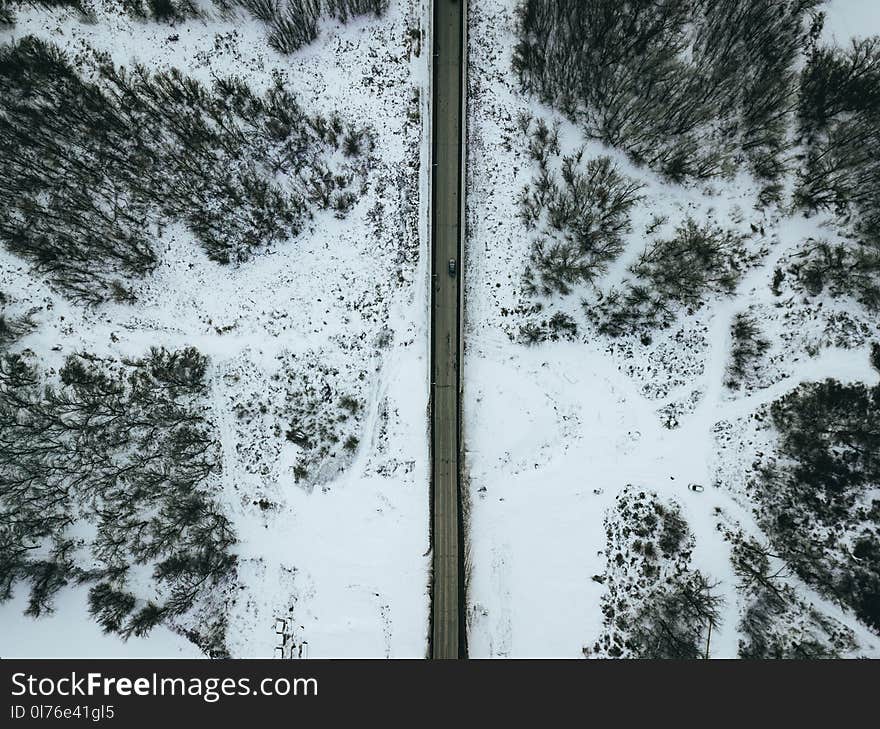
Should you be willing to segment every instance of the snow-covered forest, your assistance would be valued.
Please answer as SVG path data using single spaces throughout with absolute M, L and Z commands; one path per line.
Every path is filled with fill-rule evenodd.
M 489 0 L 472 6 L 470 55 L 467 304 L 464 425 L 469 503 L 468 639 L 472 655 L 627 657 L 876 657 L 880 651 L 880 511 L 876 410 L 880 397 L 880 7 L 860 0 L 680 0 L 622 3 L 605 0 Z
M 0 0 L 0 443 L 0 656 L 167 655 L 247 656 L 424 655 L 427 626 L 427 363 L 425 117 L 427 80 L 424 4 L 416 0 L 215 0 Z

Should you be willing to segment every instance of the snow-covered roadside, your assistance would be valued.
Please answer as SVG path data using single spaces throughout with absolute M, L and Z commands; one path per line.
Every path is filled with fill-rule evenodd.
M 531 304 L 519 285 L 529 254 L 529 241 L 517 216 L 516 196 L 535 173 L 516 125 L 522 112 L 546 119 L 551 128 L 559 115 L 519 95 L 511 65 L 514 0 L 487 0 L 471 7 L 469 59 L 469 166 L 464 389 L 464 423 L 469 503 L 468 637 L 471 656 L 580 656 L 602 630 L 601 600 L 607 588 L 591 578 L 606 571 L 605 519 L 618 494 L 629 484 L 679 503 L 696 541 L 692 565 L 712 578 L 725 602 L 723 624 L 712 636 L 712 657 L 737 656 L 739 605 L 729 546 L 718 529 L 721 523 L 736 523 L 748 533 L 757 533 L 745 493 L 716 485 L 720 475 L 744 474 L 762 444 L 741 420 L 802 382 L 833 376 L 844 381 L 877 382 L 877 373 L 870 368 L 867 347 L 836 349 L 828 312 L 792 310 L 774 299 L 769 286 L 779 260 L 806 239 L 831 236 L 820 218 L 795 220 L 750 212 L 757 190 L 747 178 L 697 191 L 670 185 L 633 166 L 617 151 L 590 144 L 587 155 L 604 154 L 646 185 L 646 205 L 635 218 L 626 251 L 608 273 L 608 280 L 618 280 L 646 243 L 643 233 L 652 212 L 680 219 L 686 213 L 740 230 L 757 249 L 770 250 L 740 284 L 733 299 L 713 302 L 646 344 L 617 342 L 585 332 L 574 342 L 543 343 L 531 348 L 511 341 Z M 724 386 L 733 316 L 750 309 L 775 345 L 757 391 L 731 391 Z M 793 579 L 795 589 L 854 631 L 863 655 L 880 655 L 880 639 Z M 848 28 L 850 3 L 832 2 L 826 28 Z M 564 154 L 583 144 L 576 130 L 562 121 L 559 134 Z M 575 314 L 581 309 L 578 294 L 554 303 L 552 310 Z M 739 447 L 721 450 L 720 443 L 729 423 Z M 880 16 L 872 2 L 859 7 L 877 24 Z M 876 322 L 862 323 L 868 336 L 878 336 Z M 668 413 L 675 412 L 676 428 L 663 426 Z M 846 303 L 825 304 L 845 315 Z M 867 36 L 873 29 L 860 23 L 857 33 Z M 689 482 L 705 486 L 701 493 L 688 490 Z
M 230 602 L 228 645 L 232 656 L 277 656 L 276 620 L 286 621 L 284 656 L 423 656 L 426 647 L 428 603 L 427 280 L 427 103 L 426 0 L 394 0 L 383 19 L 360 18 L 345 25 L 326 23 L 317 42 L 288 57 L 267 48 L 264 28 L 250 19 L 190 21 L 173 27 L 116 16 L 88 26 L 62 13 L 22 9 L 15 28 L 2 34 L 1 41 L 34 34 L 59 44 L 72 55 L 91 47 L 109 53 L 117 64 L 143 63 L 151 69 L 178 67 L 202 81 L 237 74 L 261 92 L 278 73 L 309 112 L 332 112 L 375 130 L 377 166 L 370 172 L 369 189 L 344 221 L 322 213 L 298 240 L 273 245 L 235 270 L 211 262 L 183 228 L 168 228 L 159 243 L 161 263 L 155 274 L 137 287 L 137 305 L 106 304 L 91 312 L 68 304 L 5 252 L 0 255 L 0 288 L 26 307 L 39 307 L 37 331 L 21 342 L 56 367 L 71 352 L 88 351 L 103 357 L 139 356 L 151 346 L 195 346 L 210 357 L 213 407 L 223 441 L 223 498 L 239 539 L 238 593 Z M 290 377 L 293 386 L 325 388 L 328 409 L 342 394 L 358 400 L 361 416 L 354 455 L 339 473 L 332 468 L 307 484 L 297 484 L 292 470 L 296 447 L 285 439 L 277 379 Z M 14 600 L 0 606 L 0 655 L 85 655 L 76 646 L 60 646 L 44 622 L 21 616 L 21 585 Z M 88 653 L 106 655 L 192 655 L 188 641 L 161 628 L 156 642 L 102 638 Z M 77 598 L 62 592 L 52 621 L 89 635 L 97 630 Z M 232 407 L 248 403 L 262 413 L 245 424 Z

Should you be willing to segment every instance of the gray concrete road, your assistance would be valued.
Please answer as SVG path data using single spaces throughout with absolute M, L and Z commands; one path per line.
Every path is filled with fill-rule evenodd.
M 434 44 L 432 223 L 432 460 L 433 531 L 432 657 L 438 659 L 463 657 L 464 636 L 460 618 L 463 598 L 459 482 L 459 412 L 460 314 L 462 202 L 462 168 L 463 0 L 434 0 Z M 455 275 L 449 272 L 450 261 L 454 261 Z

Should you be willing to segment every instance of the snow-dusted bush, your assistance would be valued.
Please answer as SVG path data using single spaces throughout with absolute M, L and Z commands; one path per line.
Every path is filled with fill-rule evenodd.
M 389 0 L 224 0 L 224 4 L 239 5 L 247 10 L 253 17 L 269 26 L 268 41 L 271 46 L 280 53 L 287 54 L 292 53 L 313 42 L 318 36 L 320 19 L 327 17 L 335 18 L 345 23 L 356 17 L 369 14 L 379 17 L 387 10 Z
M 744 270 L 744 262 L 747 258 L 742 235 L 707 223 L 702 224 L 693 219 L 688 219 L 676 229 L 675 235 L 667 239 L 656 240 L 645 249 L 631 269 L 635 276 L 650 283 L 652 291 L 664 299 L 691 308 L 698 307 L 707 293 L 729 294 L 733 292 Z
M 762 336 L 759 324 L 755 318 L 747 313 L 740 313 L 735 316 L 731 329 L 731 353 L 727 371 L 725 385 L 733 390 L 739 388 L 744 380 L 752 373 L 764 353 L 770 348 L 771 344 L 767 339 Z
M 388 8 L 389 0 L 325 0 L 327 13 L 333 17 L 339 18 L 342 22 L 346 22 L 352 18 L 365 15 L 371 15 L 379 17 L 385 13 Z
M 123 10 L 133 17 L 144 20 L 148 19 L 166 23 L 177 23 L 192 18 L 200 17 L 203 13 L 198 3 L 193 0 L 120 0 Z
M 47 8 L 68 8 L 74 11 L 82 17 L 91 17 L 91 8 L 87 0 L 0 0 L 0 29 L 4 26 L 15 26 L 15 11 L 16 7 L 26 5 L 37 6 Z
M 11 303 L 10 298 L 4 293 L 0 291 L 0 353 L 10 345 L 33 330 L 35 326 L 33 318 L 34 310 L 24 311 L 13 311 L 9 304 Z
M 691 659 L 703 657 L 709 646 L 710 632 L 720 621 L 721 598 L 714 593 L 715 585 L 702 573 L 692 568 L 690 561 L 695 541 L 677 503 L 660 501 L 656 494 L 628 487 L 620 493 L 605 519 L 607 565 L 604 575 L 593 577 L 607 587 L 601 602 L 605 628 L 595 643 L 583 651 L 588 656 L 623 658 L 664 658 Z
M 270 28 L 268 36 L 269 45 L 280 53 L 289 54 L 314 41 L 318 35 L 318 24 L 322 11 L 322 5 L 321 0 L 287 0 L 276 12 L 268 22 Z M 262 4 L 257 7 L 257 12 L 262 15 L 266 10 Z M 259 18 L 258 13 L 253 14 Z
M 636 333 L 668 326 L 681 311 L 693 312 L 704 304 L 709 296 L 732 294 L 746 268 L 756 258 L 744 247 L 744 236 L 708 223 L 702 224 L 690 218 L 677 227 L 674 237 L 656 240 L 649 244 L 630 269 L 634 277 L 619 288 L 613 289 L 596 304 L 585 304 L 586 312 L 603 333 L 613 336 Z
M 519 341 L 530 346 L 547 341 L 572 340 L 576 338 L 578 333 L 578 326 L 573 317 L 562 312 L 556 312 L 544 320 L 529 320 L 520 327 L 519 336 Z
M 811 296 L 817 296 L 824 291 L 834 298 L 845 296 L 852 297 L 872 312 L 880 309 L 880 250 L 872 246 L 848 244 L 830 244 L 824 241 L 807 243 L 799 250 L 790 267 L 796 286 Z
M 585 160 L 583 152 L 563 158 L 559 175 L 548 167 L 544 144 L 532 144 L 533 156 L 539 161 L 540 171 L 533 183 L 524 189 L 519 198 L 519 216 L 527 230 L 531 231 L 533 240 L 529 266 L 525 274 L 526 291 L 547 295 L 554 293 L 569 294 L 574 286 L 593 283 L 622 252 L 624 235 L 630 231 L 630 211 L 640 199 L 641 184 L 622 175 L 608 156 Z

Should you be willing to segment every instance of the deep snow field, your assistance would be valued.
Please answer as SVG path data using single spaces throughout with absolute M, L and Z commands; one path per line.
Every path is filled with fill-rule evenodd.
M 72 56 L 90 49 L 108 52 L 116 65 L 144 64 L 151 72 L 176 67 L 206 83 L 219 76 L 238 75 L 259 93 L 280 76 L 309 113 L 338 111 L 343 119 L 370 126 L 376 145 L 365 191 L 345 218 L 319 211 L 300 237 L 270 244 L 236 267 L 212 262 L 182 225 L 170 225 L 155 242 L 161 261 L 154 272 L 135 284 L 136 304 L 107 302 L 90 308 L 70 303 L 15 255 L 0 252 L 0 288 L 23 310 L 34 310 L 35 329 L 15 345 L 33 351 L 46 366 L 59 366 L 66 355 L 83 350 L 111 360 L 141 356 L 152 346 L 196 346 L 209 360 L 210 407 L 220 434 L 223 468 L 216 488 L 238 539 L 235 578 L 209 609 L 227 611 L 227 651 L 234 657 L 424 656 L 428 621 L 427 239 L 425 114 L 429 67 L 424 47 L 428 14 L 424 0 L 393 0 L 384 17 L 361 16 L 343 23 L 324 20 L 317 41 L 285 57 L 268 47 L 264 27 L 241 12 L 226 20 L 215 15 L 174 24 L 135 21 L 119 11 L 116 2 L 96 2 L 97 23 L 85 23 L 64 10 L 19 7 L 15 28 L 0 31 L 0 43 L 32 34 L 57 43 Z M 156 628 L 147 638 L 105 636 L 86 612 L 86 588 L 67 586 L 56 595 L 53 614 L 36 620 L 23 615 L 27 586 L 19 583 L 12 600 L 0 606 L 0 656 L 193 656 L 201 653 L 182 633 L 199 620 L 198 612 Z M 293 470 L 305 446 L 288 434 L 290 409 L 341 424 L 340 400 L 350 409 L 337 445 L 305 476 Z
M 730 297 L 713 297 L 693 314 L 681 313 L 671 327 L 654 334 L 648 344 L 630 336 L 611 338 L 597 333 L 582 315 L 580 291 L 550 300 L 523 291 L 522 274 L 529 259 L 529 236 L 517 216 L 517 193 L 531 182 L 537 166 L 530 157 L 517 119 L 524 113 L 558 126 L 562 156 L 585 145 L 581 132 L 552 109 L 522 95 L 511 64 L 516 36 L 513 0 L 486 0 L 471 4 L 469 58 L 468 177 L 465 314 L 464 431 L 468 517 L 468 642 L 471 657 L 590 656 L 604 629 L 610 590 L 631 579 L 635 604 L 647 584 L 620 567 L 632 552 L 613 562 L 621 536 L 619 514 L 632 508 L 638 492 L 663 505 L 677 505 L 695 540 L 683 561 L 709 577 L 723 603 L 720 623 L 711 635 L 711 657 L 736 657 L 740 638 L 739 621 L 746 606 L 730 563 L 731 545 L 722 532 L 730 528 L 761 538 L 745 483 L 750 467 L 767 451 L 770 434 L 755 421 L 762 408 L 801 383 L 833 376 L 843 382 L 878 383 L 878 373 L 869 364 L 868 342 L 879 334 L 876 319 L 845 299 L 805 302 L 793 291 L 770 292 L 774 272 L 803 240 L 833 235 L 824 217 L 785 217 L 771 208 L 756 212 L 757 185 L 743 172 L 735 181 L 683 187 L 632 165 L 623 153 L 595 142 L 586 143 L 586 156 L 607 155 L 628 175 L 645 185 L 623 253 L 603 278 L 602 286 L 621 281 L 646 242 L 645 229 L 656 214 L 668 218 L 667 227 L 687 214 L 741 231 L 756 260 Z M 852 631 L 853 643 L 842 654 L 880 657 L 880 636 L 794 576 L 785 577 L 800 607 L 791 632 L 817 612 Z M 733 317 L 749 311 L 771 344 L 756 371 L 737 390 L 726 387 Z M 880 7 L 870 0 L 835 0 L 828 5 L 823 39 L 846 43 L 850 35 L 880 33 Z M 543 302 L 542 318 L 561 310 L 580 325 L 577 337 L 527 346 L 520 341 L 520 328 L 532 313 L 535 301 Z

